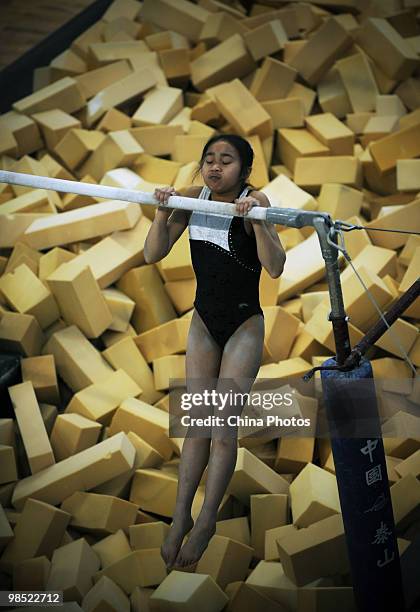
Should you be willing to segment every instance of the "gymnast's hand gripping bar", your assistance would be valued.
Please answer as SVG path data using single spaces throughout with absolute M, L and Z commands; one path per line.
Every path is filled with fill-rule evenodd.
M 150 193 L 122 188 L 33 175 L 8 171 L 0 171 L 0 183 L 16 184 L 29 187 L 103 198 L 111 200 L 120 200 L 142 204 L 159 206 L 160 202 Z M 297 228 L 314 225 L 313 220 L 323 216 L 328 225 L 332 225 L 332 220 L 328 214 L 289 208 L 279 208 L 253 207 L 245 216 L 249 218 L 263 220 L 268 222 Z M 244 216 L 237 213 L 235 205 L 211 200 L 201 200 L 194 198 L 178 196 L 170 196 L 167 203 L 168 208 L 173 208 L 237 216 Z

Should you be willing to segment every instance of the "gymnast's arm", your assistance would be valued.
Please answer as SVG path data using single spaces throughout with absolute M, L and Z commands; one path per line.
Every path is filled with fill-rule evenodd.
M 157 208 L 154 219 L 147 236 L 144 247 L 144 259 L 147 264 L 156 263 L 165 257 L 170 251 L 172 247 L 182 234 L 187 226 L 189 221 L 190 211 L 179 209 L 165 208 L 167 199 L 171 195 L 178 195 L 186 197 L 197 197 L 201 191 L 201 187 L 193 186 L 177 191 L 170 187 L 155 190 L 155 195 L 163 204 Z
M 277 232 L 273 225 L 265 221 L 253 219 L 249 219 L 253 228 L 257 243 L 258 256 L 263 266 L 269 273 L 272 278 L 277 278 L 282 274 L 286 260 L 286 254 Z M 270 207 L 271 205 L 266 195 L 262 192 L 256 191 L 252 191 L 247 198 L 240 199 L 244 201 L 248 199 L 258 200 L 259 206 Z

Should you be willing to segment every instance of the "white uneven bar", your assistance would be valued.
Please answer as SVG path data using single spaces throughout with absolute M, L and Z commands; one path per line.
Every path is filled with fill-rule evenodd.
M 119 200 L 155 206 L 161 205 L 152 194 L 128 189 L 85 183 L 81 182 L 7 171 L 0 171 L 0 183 L 12 184 L 30 187 L 102 198 L 113 200 Z M 267 207 L 254 207 L 245 215 L 238 214 L 235 205 L 229 203 L 178 196 L 170 196 L 166 207 L 188 210 L 194 210 L 208 213 L 241 216 L 254 219 L 266 220 Z

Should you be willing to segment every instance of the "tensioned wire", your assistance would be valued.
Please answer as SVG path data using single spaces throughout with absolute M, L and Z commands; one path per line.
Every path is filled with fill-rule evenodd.
M 395 330 L 392 330 L 376 300 L 373 295 L 364 282 L 354 265 L 350 256 L 345 248 L 344 237 L 342 231 L 339 227 L 343 222 L 337 220 L 336 227 L 332 227 L 329 235 L 327 236 L 327 240 L 330 245 L 342 252 L 344 256 L 351 266 L 356 276 L 362 285 L 370 300 L 388 329 L 392 341 L 398 348 L 406 361 L 413 372 L 415 377 L 418 375 L 415 367 L 396 335 Z M 331 240 L 331 236 L 335 231 L 340 236 L 341 246 L 337 243 Z M 392 231 L 401 233 L 420 234 L 420 232 L 412 232 L 404 230 L 384 230 L 387 231 Z M 351 229 L 371 229 L 360 226 L 352 226 Z

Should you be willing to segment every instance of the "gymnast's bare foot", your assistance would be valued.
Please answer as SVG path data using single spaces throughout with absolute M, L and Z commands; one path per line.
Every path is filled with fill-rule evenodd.
M 174 569 L 188 566 L 198 562 L 207 547 L 210 540 L 216 531 L 216 523 L 214 519 L 205 516 L 198 518 L 190 535 L 187 541 L 181 549 L 176 559 Z
M 185 535 L 191 530 L 194 525 L 194 522 L 191 516 L 188 516 L 177 519 L 175 517 L 169 532 L 165 540 L 160 549 L 161 555 L 165 562 L 168 571 L 171 570 Z

